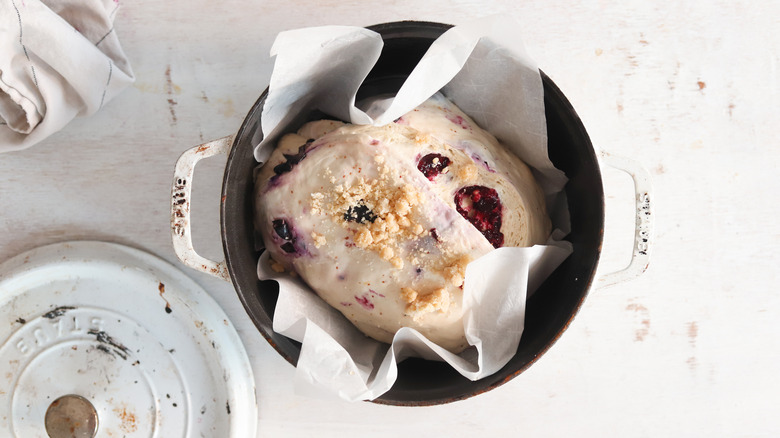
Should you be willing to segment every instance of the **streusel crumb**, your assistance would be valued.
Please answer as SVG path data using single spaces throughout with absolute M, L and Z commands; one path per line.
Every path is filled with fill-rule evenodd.
M 416 239 L 423 234 L 424 228 L 414 220 L 416 207 L 422 202 L 422 196 L 412 184 L 399 184 L 388 168 L 382 167 L 378 179 L 361 178 L 354 182 L 335 185 L 329 190 L 312 194 L 310 207 L 312 212 L 325 214 L 331 217 L 334 221 L 352 232 L 352 239 L 357 247 L 376 252 L 396 269 L 403 269 L 404 263 L 400 242 Z M 378 154 L 374 160 L 381 162 L 385 158 Z
M 406 303 L 410 303 L 414 302 L 417 298 L 418 294 L 417 291 L 411 288 L 403 287 L 405 288 L 401 288 L 401 297 Z
M 456 287 L 462 286 L 465 278 L 465 271 L 468 264 L 471 261 L 469 257 L 463 256 L 451 262 L 448 266 L 443 269 L 445 277 L 450 284 Z
M 327 241 L 325 237 L 321 234 L 315 233 L 317 232 L 313 232 L 312 231 L 311 236 L 314 242 L 315 248 L 319 248 L 327 243 Z
M 406 312 L 413 317 L 414 320 L 418 321 L 423 315 L 436 311 L 446 312 L 449 308 L 450 302 L 450 295 L 444 287 L 433 291 L 425 295 L 416 294 L 415 299 L 407 303 Z

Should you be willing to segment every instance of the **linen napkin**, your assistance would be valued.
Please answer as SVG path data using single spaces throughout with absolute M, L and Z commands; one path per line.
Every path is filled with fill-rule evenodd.
M 25 149 L 39 142 L 62 128 L 75 117 L 93 114 L 134 81 L 134 75 L 112 25 L 119 7 L 119 0 L 0 0 L 0 152 Z

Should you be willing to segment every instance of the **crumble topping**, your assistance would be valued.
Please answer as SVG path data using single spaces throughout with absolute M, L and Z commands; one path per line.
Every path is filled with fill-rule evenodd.
M 310 197 L 310 206 L 312 214 L 322 214 L 330 217 L 334 222 L 351 231 L 354 244 L 359 248 L 374 252 L 396 269 L 402 269 L 405 264 L 401 244 L 433 235 L 441 252 L 438 257 L 431 257 L 420 247 L 414 248 L 406 259 L 416 266 L 441 275 L 445 284 L 455 287 L 462 287 L 465 276 L 465 267 L 472 260 L 463 254 L 450 252 L 447 245 L 441 245 L 440 236 L 429 230 L 416 220 L 416 209 L 423 201 L 421 194 L 413 185 L 397 181 L 397 176 L 391 174 L 390 169 L 383 165 L 385 158 L 379 154 L 374 157 L 374 161 L 381 164 L 378 168 L 379 176 L 375 179 L 359 178 L 351 184 L 347 183 L 333 184 L 330 190 L 312 193 Z M 313 231 L 312 237 L 317 248 L 328 243 L 325 237 Z M 476 166 L 467 166 L 458 171 L 477 174 Z M 325 169 L 325 176 L 332 175 L 331 169 Z M 425 305 L 419 304 L 421 310 Z M 332 177 L 330 181 L 338 181 Z
M 313 232 L 312 231 L 311 236 L 314 242 L 315 248 L 319 248 L 327 243 L 327 241 L 325 237 L 321 234 L 315 233 L 317 232 Z
M 424 295 L 420 295 L 417 291 L 411 288 L 401 288 L 401 297 L 407 304 L 406 309 L 406 313 L 412 316 L 416 322 L 424 315 L 436 311 L 446 312 L 450 304 L 450 295 L 445 288 L 436 289 Z
M 465 271 L 468 264 L 471 261 L 470 257 L 464 255 L 459 257 L 454 260 L 448 260 L 447 265 L 443 270 L 445 279 L 453 286 L 458 287 L 463 285 L 465 277 Z
M 322 208 L 321 210 L 322 203 L 324 199 L 324 195 L 321 193 L 313 193 L 309 196 L 311 196 L 311 212 L 314 214 L 322 214 Z
M 406 303 L 410 303 L 414 302 L 417 298 L 418 294 L 416 290 L 407 287 L 403 287 L 402 289 L 401 287 L 401 297 Z
M 410 184 L 396 183 L 390 175 L 390 170 L 384 166 L 380 166 L 378 179 L 360 178 L 351 185 L 345 183 L 334 185 L 331 191 L 311 193 L 311 212 L 317 214 L 324 214 L 343 227 L 353 231 L 353 242 L 360 248 L 375 252 L 397 269 L 403 268 L 405 262 L 401 256 L 401 243 L 413 239 L 423 234 L 424 228 L 415 219 L 415 207 L 422 202 L 422 197 L 416 188 Z M 383 162 L 385 158 L 378 154 L 374 161 Z M 319 242 L 315 239 L 315 245 Z

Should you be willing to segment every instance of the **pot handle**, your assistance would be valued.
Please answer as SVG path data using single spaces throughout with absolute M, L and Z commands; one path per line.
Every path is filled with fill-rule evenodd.
M 653 199 L 651 177 L 648 171 L 635 161 L 627 158 L 613 155 L 602 151 L 601 156 L 601 162 L 629 174 L 633 181 L 636 198 L 636 210 L 635 237 L 632 256 L 628 266 L 621 270 L 599 276 L 597 287 L 601 288 L 611 286 L 634 279 L 644 273 L 648 267 L 652 242 L 653 218 L 652 197 Z
M 177 256 L 183 264 L 198 271 L 203 272 L 230 282 L 229 272 L 225 261 L 216 262 L 198 255 L 193 246 L 191 235 L 190 205 L 194 170 L 195 166 L 200 160 L 220 154 L 227 154 L 234 139 L 234 134 L 192 148 L 184 152 L 176 162 L 171 195 L 171 231 L 173 247 Z

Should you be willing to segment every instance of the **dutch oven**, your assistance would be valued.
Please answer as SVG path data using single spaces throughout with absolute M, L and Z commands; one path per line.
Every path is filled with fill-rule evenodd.
M 571 233 L 565 238 L 573 245 L 573 252 L 546 280 L 527 302 L 524 331 L 516 353 L 504 367 L 494 374 L 476 381 L 469 381 L 445 363 L 413 358 L 406 359 L 398 365 L 398 377 L 393 387 L 373 402 L 396 405 L 417 406 L 441 404 L 467 398 L 495 388 L 520 374 L 538 360 L 564 332 L 581 306 L 589 290 L 596 285 L 617 283 L 640 274 L 647 268 L 651 218 L 648 174 L 631 161 L 596 152 L 582 123 L 571 104 L 548 76 L 542 72 L 549 157 L 557 168 L 564 171 L 569 180 L 565 188 L 571 221 Z M 244 308 L 262 336 L 291 364 L 296 365 L 302 344 L 272 331 L 272 320 L 279 289 L 275 281 L 260 281 L 257 276 L 257 263 L 261 252 L 255 248 L 253 172 L 257 164 L 252 152 L 263 136 L 260 126 L 262 109 L 268 92 L 266 88 L 252 107 L 236 134 L 195 147 L 185 152 L 177 162 L 172 189 L 172 226 L 173 244 L 179 258 L 188 266 L 232 282 Z M 367 27 L 383 36 L 384 44 L 380 57 L 358 93 L 358 98 L 396 92 L 432 43 L 451 26 L 433 22 L 403 21 Z M 596 279 L 604 231 L 604 190 L 601 176 L 600 159 L 626 171 L 633 177 L 637 196 L 636 235 L 632 260 L 626 269 Z M 222 187 L 221 207 L 221 233 L 225 262 L 215 262 L 201 257 L 193 250 L 189 222 L 191 180 L 195 163 L 201 159 L 223 153 L 228 154 Z

